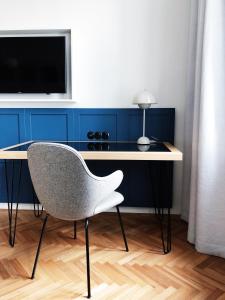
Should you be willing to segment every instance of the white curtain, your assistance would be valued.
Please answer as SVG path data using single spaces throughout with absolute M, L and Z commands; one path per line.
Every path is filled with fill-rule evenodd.
M 195 244 L 197 250 L 204 253 L 220 256 L 225 258 L 225 0 L 192 0 L 192 12 L 190 36 L 190 45 L 188 95 L 186 108 L 185 131 L 184 172 L 183 193 L 183 218 L 188 220 L 189 224 L 188 235 L 188 241 Z

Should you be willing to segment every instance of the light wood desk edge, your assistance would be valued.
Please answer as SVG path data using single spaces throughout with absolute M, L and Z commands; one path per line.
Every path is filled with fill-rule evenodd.
M 174 146 L 169 143 L 165 142 L 164 144 L 171 152 L 152 152 L 130 151 L 79 151 L 82 156 L 85 160 L 142 160 L 175 161 L 181 161 L 183 156 L 181 151 L 180 151 Z M 15 151 L 9 150 L 29 143 L 33 141 L 29 141 L 23 143 L 0 149 L 0 159 L 13 159 L 17 160 L 22 159 L 27 160 L 27 151 Z

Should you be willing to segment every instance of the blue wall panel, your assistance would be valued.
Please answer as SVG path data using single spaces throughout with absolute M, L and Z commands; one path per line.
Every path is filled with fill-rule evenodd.
M 171 108 L 172 109 L 152 109 L 147 111 L 146 126 L 146 135 L 149 136 L 153 136 L 163 141 L 169 141 L 170 143 L 174 143 L 174 128 L 175 114 L 175 110 Z
M 8 114 L 4 115 L 1 115 L 0 118 L 1 118 L 0 129 L 1 134 L 0 141 L 0 146 L 1 148 L 11 144 L 16 144 L 20 142 L 20 138 L 19 121 L 19 115 L 17 114 Z
M 174 128 L 175 110 L 171 108 L 172 109 L 156 109 L 146 110 L 146 136 L 151 137 L 155 137 L 162 141 L 168 141 L 173 144 L 174 140 Z M 127 126 L 128 133 L 127 140 L 135 140 L 142 135 L 143 119 L 143 114 L 142 110 L 130 110 L 127 114 L 128 115 Z
M 6 147 L 9 145 L 15 144 L 24 141 L 25 135 L 24 113 L 23 109 L 20 110 L 0 109 L 0 148 Z
M 68 138 L 68 127 L 67 116 L 65 115 L 56 115 L 44 114 L 46 115 L 38 114 L 32 114 L 30 119 L 31 125 L 31 138 L 32 140 L 36 140 L 40 139 L 45 140 L 51 139 L 54 140 L 67 140 Z
M 46 109 L 0 109 L 0 147 L 3 147 L 29 140 L 87 140 L 87 131 L 107 131 L 110 135 L 110 140 L 123 140 L 136 141 L 142 134 L 142 110 L 138 109 Z M 100 161 L 88 161 L 88 165 L 96 175 L 105 175 L 116 169 L 122 169 L 125 175 L 123 183 L 120 189 L 125 197 L 124 205 L 131 206 L 151 206 L 152 202 L 151 197 L 151 191 L 152 187 L 150 173 L 157 171 L 158 167 L 148 162 L 132 162 L 126 161 L 120 162 Z M 175 110 L 170 108 L 158 108 L 146 111 L 146 130 L 147 136 L 153 136 L 163 141 L 174 142 L 174 128 Z M 23 171 L 21 201 L 25 203 L 32 201 L 32 188 L 26 160 L 23 164 Z M 0 161 L 0 202 L 6 202 L 4 163 Z M 172 181 L 172 165 L 170 168 L 171 176 L 171 185 Z
M 25 112 L 25 119 L 28 136 L 27 140 L 62 140 L 74 140 L 73 129 L 73 110 L 53 109 L 32 109 Z
M 139 138 L 138 137 L 142 136 L 142 125 L 143 127 L 142 119 L 142 115 L 138 112 L 139 113 L 131 112 L 129 113 L 128 114 L 128 130 L 128 140 L 132 140 L 135 141 Z
M 79 114 L 79 130 L 80 128 L 79 140 L 86 140 L 87 138 L 87 132 L 92 131 L 96 132 L 97 131 L 101 131 L 99 132 L 105 131 L 109 133 L 109 139 L 114 141 L 117 140 L 117 116 L 115 112 L 114 114 L 91 111 L 90 112 L 82 113 Z

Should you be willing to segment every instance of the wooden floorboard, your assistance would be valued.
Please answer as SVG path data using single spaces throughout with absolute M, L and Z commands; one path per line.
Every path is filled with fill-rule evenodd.
M 186 242 L 187 225 L 177 217 L 173 217 L 172 224 L 173 228 L 172 251 L 169 255 L 162 255 L 160 233 L 157 221 L 152 215 L 138 214 L 122 214 L 130 250 L 128 254 L 125 250 L 116 213 L 105 213 L 92 218 L 90 222 L 90 246 L 91 268 L 92 299 L 101 300 L 114 300 L 163 299 L 179 300 L 192 299 L 196 300 L 205 299 L 225 299 L 225 259 L 198 253 L 194 250 L 193 246 Z M 19 215 L 15 248 L 11 248 L 8 244 L 8 219 L 6 211 L 2 210 L 0 214 L 0 299 L 8 300 L 62 299 L 86 299 L 86 276 L 85 253 L 83 222 L 78 222 L 77 229 L 77 239 L 73 240 L 73 228 L 72 223 L 50 218 L 42 248 L 35 279 L 30 279 L 35 253 L 42 223 L 40 219 L 34 217 L 33 212 L 29 211 L 20 211 Z

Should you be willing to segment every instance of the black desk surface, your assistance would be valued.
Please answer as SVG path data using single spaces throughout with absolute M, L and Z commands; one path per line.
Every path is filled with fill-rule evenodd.
M 153 142 L 149 145 L 139 145 L 135 142 L 120 142 L 100 141 L 102 142 L 96 141 L 53 141 L 53 143 L 58 143 L 67 145 L 77 150 L 78 151 L 99 151 L 132 152 L 170 152 L 170 151 L 163 143 L 159 142 Z M 32 141 L 25 144 L 17 146 L 17 145 L 8 148 L 4 151 L 27 151 L 30 145 L 36 141 Z

